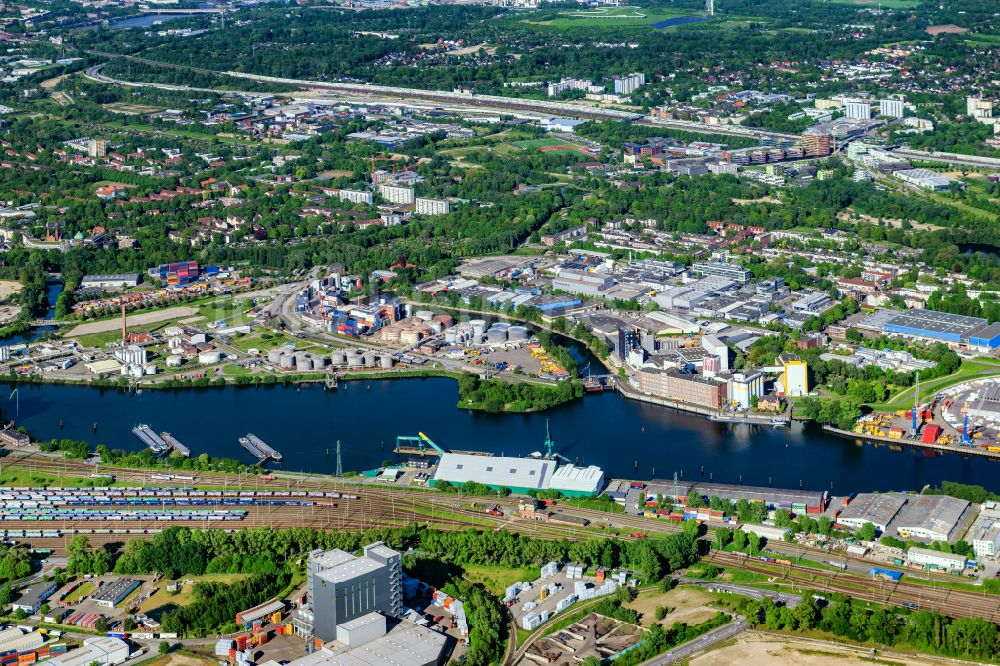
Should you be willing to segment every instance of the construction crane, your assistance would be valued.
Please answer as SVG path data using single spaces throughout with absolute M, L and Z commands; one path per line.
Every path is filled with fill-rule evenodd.
M 375 183 L 375 161 L 386 161 L 395 162 L 395 158 L 370 156 L 372 157 L 367 158 L 371 161 L 371 183 L 374 187 Z

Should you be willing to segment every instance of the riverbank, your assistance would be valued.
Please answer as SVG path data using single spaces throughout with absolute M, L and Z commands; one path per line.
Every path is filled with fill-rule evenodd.
M 830 425 L 823 425 L 823 430 L 841 437 L 873 443 L 882 443 L 899 446 L 905 446 L 914 448 L 948 453 L 960 455 L 970 455 L 1000 460 L 1000 452 L 992 452 L 976 446 L 962 447 L 942 445 L 934 443 L 926 443 L 919 440 L 907 439 L 895 439 L 887 437 L 867 434 L 861 434 L 851 431 L 840 429 Z

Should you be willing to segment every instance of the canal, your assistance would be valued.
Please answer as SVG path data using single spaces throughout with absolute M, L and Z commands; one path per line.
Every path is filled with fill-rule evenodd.
M 283 468 L 329 474 L 335 469 L 335 442 L 341 440 L 344 470 L 368 470 L 391 458 L 396 435 L 415 435 L 421 431 L 446 448 L 483 450 L 505 455 L 525 455 L 542 450 L 548 418 L 558 452 L 572 461 L 601 466 L 608 474 L 643 479 L 680 475 L 688 479 L 822 490 L 844 493 L 868 490 L 913 490 L 945 480 L 980 484 L 999 491 L 994 461 L 948 454 L 935 456 L 913 449 L 893 450 L 831 436 L 809 423 L 780 428 L 712 423 L 700 417 L 625 399 L 611 392 L 591 396 L 542 414 L 490 415 L 456 409 L 457 389 L 452 379 L 434 378 L 342 383 L 339 391 L 286 386 L 142 391 L 139 395 L 85 387 L 53 385 L 21 386 L 17 396 L 0 405 L 38 440 L 64 436 L 131 450 L 142 448 L 130 428 L 144 422 L 158 431 L 169 431 L 194 452 L 252 461 L 236 439 L 252 431 L 285 455 Z

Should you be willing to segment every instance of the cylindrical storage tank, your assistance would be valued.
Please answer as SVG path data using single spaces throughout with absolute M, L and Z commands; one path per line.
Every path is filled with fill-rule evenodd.
M 336 351 L 331 354 L 331 362 L 333 365 L 340 366 L 346 364 L 347 360 L 347 356 L 344 352 Z
M 405 344 L 412 344 L 420 341 L 422 336 L 420 332 L 416 330 L 406 330 L 401 333 L 401 342 Z
M 510 328 L 511 324 L 504 322 L 496 322 L 489 328 L 496 329 L 501 329 L 505 330 Z
M 144 374 L 149 375 L 155 375 L 158 370 L 157 366 L 153 364 L 148 364 L 143 367 Z
M 167 367 L 172 368 L 178 368 L 183 364 L 183 360 L 182 356 L 174 354 L 167 357 L 166 362 Z
M 129 366 L 129 374 L 133 377 L 138 378 L 144 376 L 144 370 L 142 366 L 135 365 L 133 366 Z
M 311 362 L 308 353 L 302 351 L 298 351 L 294 353 L 295 364 L 297 368 L 300 368 L 308 362 L 311 370 Z
M 380 363 L 381 368 L 386 369 L 391 369 L 394 364 L 394 360 L 390 355 L 381 356 Z
M 309 371 L 313 370 L 313 363 L 312 358 L 307 355 L 300 358 L 296 358 L 296 369 L 300 371 Z
M 446 331 L 444 337 L 444 341 L 448 344 L 454 344 L 456 341 L 456 331 L 450 329 L 450 330 Z
M 472 329 L 472 332 L 475 337 L 481 335 L 486 332 L 487 326 L 485 320 L 479 319 L 473 319 L 468 322 Z
M 279 366 L 283 369 L 293 369 L 295 366 L 295 358 L 293 354 L 289 353 L 283 353 L 279 362 Z
M 509 341 L 524 341 L 528 339 L 530 335 L 528 328 L 523 326 L 515 325 L 507 329 L 507 336 Z
M 279 364 L 282 354 L 282 350 L 279 348 L 274 348 L 269 351 L 267 357 L 268 362 L 272 364 Z
M 507 330 L 502 328 L 492 328 L 487 331 L 487 338 L 490 343 L 497 343 L 506 342 L 507 338 Z
M 360 357 L 360 364 L 365 367 L 369 366 L 374 364 L 375 355 L 364 353 Z
M 347 365 L 350 367 L 359 367 L 362 365 L 363 357 L 357 354 L 351 354 L 347 356 Z
M 127 376 L 129 373 L 129 366 L 125 365 L 122 365 L 120 369 L 120 374 L 123 376 Z
M 437 315 L 432 319 L 439 322 L 446 328 L 450 328 L 455 325 L 454 319 L 452 316 L 445 314 Z
M 426 310 L 420 310 L 415 313 L 416 317 L 424 321 L 429 321 L 433 319 L 433 312 Z
M 444 325 L 441 322 L 432 320 L 427 324 L 431 331 L 435 334 L 441 333 L 444 329 Z
M 199 363 L 204 364 L 213 364 L 221 362 L 222 358 L 221 352 L 215 351 L 208 351 L 204 352 L 201 352 L 198 357 Z
M 311 359 L 312 359 L 313 369 L 324 369 L 329 366 L 329 361 L 326 357 L 318 356 L 312 356 Z
M 400 328 L 391 327 L 386 329 L 382 333 L 382 337 L 385 342 L 394 343 L 400 341 Z

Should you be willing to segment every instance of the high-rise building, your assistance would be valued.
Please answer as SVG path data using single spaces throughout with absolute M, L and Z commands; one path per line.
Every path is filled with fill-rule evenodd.
M 845 100 L 844 107 L 845 117 L 855 119 L 867 120 L 871 119 L 871 106 L 867 101 L 861 100 Z
M 293 615 L 292 624 L 298 634 L 327 641 L 337 640 L 338 626 L 374 612 L 399 618 L 403 614 L 401 557 L 398 552 L 387 547 L 381 541 L 365 546 L 363 557 L 358 557 L 339 549 L 327 551 L 318 550 L 310 553 L 307 560 L 307 602 Z
M 808 366 L 806 361 L 801 360 L 794 354 L 785 353 L 778 356 L 777 362 L 784 368 L 779 380 L 784 390 L 784 395 L 788 397 L 800 397 L 808 394 Z
M 613 77 L 615 94 L 629 95 L 641 86 L 645 84 L 645 75 L 642 73 L 634 73 L 624 76 L 617 76 Z
M 803 132 L 801 141 L 803 152 L 805 157 L 824 157 L 832 154 L 833 144 L 833 138 L 829 133 L 809 132 Z
M 415 198 L 415 211 L 417 214 L 430 215 L 447 215 L 450 211 L 450 206 L 448 201 L 444 200 L 428 198 Z
M 360 190 L 341 189 L 337 193 L 338 198 L 342 201 L 356 203 L 373 204 L 373 196 L 371 192 Z
M 979 97 L 969 96 L 967 99 L 967 115 L 976 119 L 984 119 L 993 117 L 993 102 Z
M 405 187 L 385 183 L 380 186 L 380 192 L 383 198 L 392 203 L 403 205 L 413 204 L 415 199 L 413 188 Z
M 87 144 L 88 152 L 88 156 L 94 158 L 105 157 L 107 153 L 107 147 L 105 139 L 90 139 Z
M 905 108 L 903 100 L 899 99 L 893 99 L 889 98 L 880 100 L 879 105 L 879 115 L 888 118 L 902 118 L 905 113 Z

